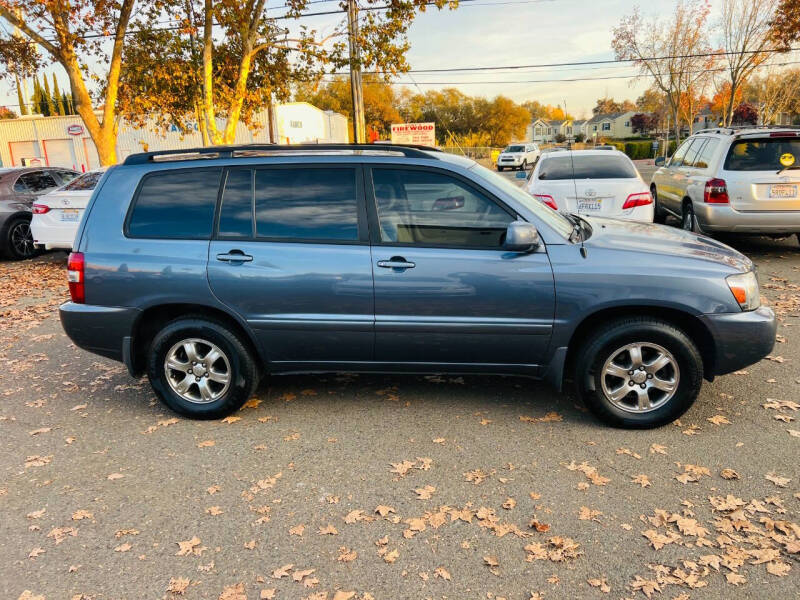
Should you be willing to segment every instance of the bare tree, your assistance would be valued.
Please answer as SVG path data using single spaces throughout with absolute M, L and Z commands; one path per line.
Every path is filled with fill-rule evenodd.
M 720 25 L 721 43 L 726 52 L 724 60 L 730 83 L 730 94 L 723 108 L 723 125 L 730 125 L 733 116 L 734 100 L 739 89 L 756 68 L 760 66 L 777 46 L 773 33 L 772 26 L 777 4 L 776 0 L 722 0 L 722 16 Z
M 696 89 L 701 81 L 706 78 L 715 60 L 708 41 L 706 24 L 709 12 L 709 6 L 702 0 L 678 0 L 673 13 L 668 19 L 644 19 L 638 7 L 634 8 L 633 14 L 623 18 L 618 26 L 613 29 L 612 47 L 619 60 L 631 60 L 639 67 L 640 75 L 652 77 L 654 86 L 665 95 L 673 119 L 676 140 L 680 139 L 681 123 L 681 101 L 690 90 Z
M 753 78 L 749 83 L 747 93 L 748 100 L 757 106 L 760 123 L 767 124 L 776 122 L 781 113 L 790 112 L 794 109 L 800 95 L 800 69 L 787 70 L 782 72 L 769 68 L 761 77 Z

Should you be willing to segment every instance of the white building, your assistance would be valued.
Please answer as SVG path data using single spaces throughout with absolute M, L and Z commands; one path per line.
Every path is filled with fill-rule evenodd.
M 0 165 L 5 166 L 21 166 L 23 161 L 46 166 L 59 166 L 84 171 L 100 166 L 96 148 L 79 116 L 28 116 L 16 119 L 0 120 Z M 323 111 L 308 103 L 298 102 L 275 105 L 273 127 L 277 143 L 287 144 L 337 142 L 348 142 L 348 122 L 346 116 L 330 111 Z M 193 131 L 183 135 L 174 125 L 165 133 L 154 126 L 139 128 L 123 121 L 119 127 L 117 141 L 117 160 L 122 161 L 130 154 L 145 151 L 202 147 L 202 138 L 197 123 L 193 123 Z M 267 111 L 262 111 L 253 119 L 257 125 L 252 131 L 239 122 L 234 143 L 270 143 Z M 218 128 L 224 128 L 224 119 L 218 119 Z

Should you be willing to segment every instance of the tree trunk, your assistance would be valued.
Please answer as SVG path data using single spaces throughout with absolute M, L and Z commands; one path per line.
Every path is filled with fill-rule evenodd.
M 212 0 L 205 0 L 204 11 L 204 22 L 203 71 L 202 75 L 203 95 L 202 111 L 204 116 L 206 129 L 210 138 L 211 143 L 219 145 L 222 141 L 216 126 L 216 120 L 214 104 L 213 81 L 213 40 L 212 36 L 213 18 L 213 5 Z
M 234 89 L 234 93 L 229 110 L 223 137 L 223 144 L 230 144 L 235 143 L 236 129 L 240 116 L 246 92 L 247 81 L 251 65 L 252 55 L 251 47 L 248 45 L 243 51 L 243 56 L 239 66 L 236 84 Z

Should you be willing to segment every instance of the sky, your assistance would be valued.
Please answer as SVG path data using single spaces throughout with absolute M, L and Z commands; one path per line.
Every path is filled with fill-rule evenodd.
M 667 16 L 674 8 L 675 0 L 649 0 L 645 3 L 634 0 L 475 0 L 461 4 L 455 11 L 430 9 L 417 17 L 409 32 L 410 51 L 406 57 L 412 69 L 425 69 L 517 65 L 529 65 L 614 59 L 611 47 L 612 28 L 639 3 L 645 16 Z M 638 70 L 628 63 L 608 66 L 572 66 L 479 72 L 413 73 L 399 76 L 415 92 L 454 86 L 467 94 L 491 97 L 502 94 L 516 101 L 535 100 L 547 104 L 566 106 L 569 113 L 578 118 L 589 116 L 597 98 L 608 96 L 617 100 L 636 99 L 649 85 L 648 78 L 632 79 Z M 323 35 L 330 32 L 342 19 L 339 14 L 302 19 L 303 24 L 316 29 Z M 0 105 L 17 104 L 16 93 L 8 81 L 0 81 Z M 68 87 L 65 72 L 59 66 L 46 69 L 47 74 L 55 72 L 63 89 Z M 336 8 L 338 3 L 317 2 L 307 8 L 314 12 Z M 270 0 L 267 7 L 279 7 L 283 0 Z M 596 78 L 592 81 L 563 81 L 563 79 Z M 273 8 L 269 14 L 279 14 L 280 8 Z M 715 8 L 722 2 L 714 0 L 711 7 Z M 712 20 L 718 17 L 712 9 Z

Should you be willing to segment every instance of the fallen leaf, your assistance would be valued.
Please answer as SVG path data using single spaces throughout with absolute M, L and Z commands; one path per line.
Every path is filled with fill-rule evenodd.
M 791 569 L 791 565 L 787 563 L 779 561 L 774 561 L 766 563 L 766 570 L 771 574 L 780 577 L 787 575 Z
M 124 475 L 119 473 L 112 473 L 107 476 L 107 479 L 112 481 L 120 479 L 124 477 Z
M 221 422 L 228 424 L 232 424 L 236 422 L 241 420 L 242 418 L 238 416 L 231 415 L 222 419 L 221 418 Z
M 294 567 L 294 564 L 288 564 L 274 570 L 270 576 L 275 579 L 280 579 L 289 575 L 289 571 Z
M 302 536 L 304 532 L 305 528 L 305 524 L 299 524 L 295 526 L 294 526 L 289 529 L 289 534 L 291 535 Z
M 434 578 L 440 578 L 447 581 L 451 581 L 451 574 L 442 566 L 438 566 L 434 571 Z
M 205 512 L 210 515 L 213 516 L 219 516 L 217 515 L 223 514 L 223 510 L 218 506 L 212 506 L 207 508 Z
M 338 533 L 337 529 L 331 524 L 329 524 L 325 527 L 319 527 L 318 532 L 319 535 L 337 535 Z
M 586 581 L 593 587 L 599 588 L 603 593 L 609 593 L 611 589 L 609 585 L 605 576 L 601 578 L 591 578 Z
M 739 475 L 734 469 L 726 468 L 721 470 L 720 474 L 724 479 L 729 480 L 736 480 L 741 479 Z
M 579 520 L 591 520 L 598 521 L 597 517 L 603 514 L 598 510 L 593 510 L 586 506 L 582 506 L 579 510 Z
M 309 576 L 315 572 L 314 568 L 309 569 L 301 570 L 296 570 L 292 575 L 292 580 L 296 582 L 301 582 L 304 578 Z
M 503 502 L 502 506 L 504 509 L 509 510 L 513 509 L 516 505 L 516 500 L 510 497 L 509 497 Z
M 351 562 L 357 558 L 357 552 L 346 547 L 343 546 L 338 549 L 340 555 L 337 557 L 337 561 L 344 562 Z
M 208 440 L 200 442 L 197 445 L 198 448 L 211 447 L 215 446 L 215 441 L 213 440 Z
M 664 454 L 664 455 L 668 454 L 666 453 L 667 446 L 660 445 L 655 443 L 653 443 L 650 447 L 650 452 L 653 453 Z
M 118 552 L 122 553 L 127 552 L 132 548 L 132 544 L 126 542 L 117 546 L 114 548 L 114 552 Z
M 787 487 L 787 484 L 792 480 L 789 478 L 779 476 L 773 472 L 771 472 L 767 474 L 766 473 L 765 478 L 773 483 L 779 487 Z
M 190 579 L 178 577 L 180 578 L 171 578 L 168 585 L 167 592 L 177 595 L 184 595 L 190 583 Z
M 244 583 L 239 583 L 225 587 L 220 595 L 218 600 L 247 600 Z
M 732 423 L 723 415 L 716 415 L 705 419 L 715 425 L 730 424 Z
M 378 514 L 383 517 L 385 517 L 391 513 L 395 513 L 395 509 L 393 507 L 384 505 L 378 505 L 374 512 Z
M 652 484 L 647 475 L 643 474 L 640 474 L 632 478 L 632 482 L 638 484 L 643 488 L 650 487 Z
M 189 540 L 178 542 L 179 548 L 178 552 L 175 554 L 180 556 L 193 555 L 199 556 L 202 552 L 203 548 L 200 547 L 201 541 L 196 535 Z
M 419 500 L 424 500 L 431 499 L 433 494 L 436 490 L 436 488 L 430 485 L 425 485 L 424 487 L 418 488 L 414 490 L 417 495 Z

